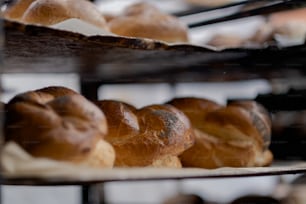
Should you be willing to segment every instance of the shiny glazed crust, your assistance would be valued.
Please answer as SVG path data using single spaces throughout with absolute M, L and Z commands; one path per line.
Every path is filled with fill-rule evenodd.
M 254 102 L 239 102 L 233 103 L 225 107 L 217 105 L 213 102 L 205 99 L 193 98 L 184 99 L 175 99 L 169 102 L 171 104 L 183 111 L 190 119 L 196 135 L 195 145 L 190 148 L 180 155 L 183 166 L 190 167 L 198 167 L 211 169 L 221 167 L 241 167 L 264 166 L 269 165 L 272 161 L 273 157 L 272 153 L 267 149 L 270 142 L 271 124 L 268 116 L 262 107 Z M 194 111 L 189 110 L 194 106 L 187 104 L 202 104 L 195 106 Z M 182 105 L 179 101 L 190 101 Z
M 92 103 L 77 93 L 69 89 L 62 87 L 50 87 L 38 90 L 26 92 L 16 96 L 6 105 L 5 130 L 5 141 L 14 141 L 17 143 L 33 156 L 50 158 L 55 160 L 68 161 L 78 163 L 85 163 L 91 166 L 100 167 L 109 167 L 113 166 L 114 158 L 114 150 L 110 145 L 103 141 L 103 137 L 107 134 L 107 126 L 106 119 L 102 111 Z
M 108 27 L 104 18 L 102 14 L 94 4 L 87 0 L 25 0 L 20 0 L 5 12 L 5 16 L 8 18 L 18 20 L 25 23 L 34 24 L 44 25 L 49 26 L 71 18 L 75 18 L 79 19 L 103 29 L 108 30 Z
M 105 138 L 106 140 L 112 144 L 116 152 L 116 159 L 115 166 L 146 166 L 181 167 L 180 163 L 175 157 L 194 144 L 194 136 L 188 119 L 182 112 L 170 105 L 153 105 L 138 109 L 130 105 L 117 101 L 106 100 L 97 102 L 97 104 L 105 114 L 109 125 L 109 132 Z
M 16 1 L 9 5 L 8 4 L 8 8 L 5 10 L 4 15 L 5 18 L 18 21 L 21 21 L 22 17 L 24 13 L 31 4 L 33 2 L 37 0 L 16 0 Z

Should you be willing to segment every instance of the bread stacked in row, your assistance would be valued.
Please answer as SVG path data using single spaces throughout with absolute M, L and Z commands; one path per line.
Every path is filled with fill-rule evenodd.
M 181 167 L 181 163 L 177 156 L 193 145 L 194 140 L 192 128 L 187 117 L 180 111 L 169 105 L 152 105 L 138 110 L 132 106 L 121 102 L 111 101 L 99 101 L 94 103 L 72 90 L 62 87 L 49 87 L 41 89 L 18 94 L 5 105 L 5 120 L 4 125 L 5 141 L 14 141 L 29 153 L 35 157 L 42 157 L 49 158 L 61 161 L 65 161 L 97 167 L 130 166 L 149 166 L 172 167 Z
M 20 145 L 25 150 L 35 157 L 43 157 L 61 161 L 65 161 L 102 168 L 119 167 L 166 167 L 170 168 L 191 167 L 207 168 L 211 169 L 221 167 L 242 167 L 265 166 L 270 164 L 272 160 L 272 154 L 268 148 L 270 141 L 270 123 L 269 116 L 261 106 L 254 102 L 238 102 L 223 106 L 208 100 L 199 98 L 176 98 L 165 104 L 151 105 L 138 109 L 131 105 L 120 101 L 108 100 L 103 100 L 91 102 L 77 92 L 64 87 L 47 87 L 40 89 L 19 94 L 4 105 L 5 115 L 4 130 L 6 142 L 13 141 Z
M 127 7 L 120 15 L 116 16 L 103 15 L 96 5 L 87 0 L 17 0 L 13 5 L 9 5 L 4 12 L 4 17 L 11 20 L 18 21 L 28 24 L 35 24 L 47 26 L 56 24 L 68 19 L 75 18 L 79 19 L 100 28 L 121 36 L 147 38 L 169 42 L 188 42 L 188 35 L 187 26 L 178 20 L 178 18 L 163 12 L 156 7 L 148 3 L 142 2 L 133 4 Z

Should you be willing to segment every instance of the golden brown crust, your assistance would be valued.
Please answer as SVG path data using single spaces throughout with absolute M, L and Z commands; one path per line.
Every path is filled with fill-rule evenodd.
M 8 5 L 8 7 L 4 12 L 4 17 L 8 19 L 19 21 L 20 21 L 24 13 L 30 5 L 31 3 L 35 1 L 36 0 L 16 0 L 12 5 Z
M 190 121 L 193 125 L 201 125 L 203 120 L 208 112 L 216 110 L 220 108 L 221 106 L 213 101 L 211 100 L 206 99 L 202 98 L 203 99 L 192 97 L 186 97 L 182 98 L 176 98 L 168 102 L 168 104 L 170 104 L 174 106 L 180 110 L 184 112 L 185 115 L 187 115 Z
M 206 133 L 215 135 L 223 140 L 228 141 L 246 141 L 250 140 L 255 141 L 261 145 L 263 144 L 262 136 L 259 133 L 256 128 L 253 124 L 249 112 L 248 112 L 242 108 L 233 106 L 226 106 L 228 107 L 223 107 L 213 112 L 209 112 L 206 116 L 203 125 L 198 129 L 205 131 Z
M 15 141 L 28 152 L 32 155 L 38 157 L 45 157 L 58 160 L 69 161 L 77 163 L 83 163 L 87 160 L 94 160 L 89 157 L 94 154 L 96 148 L 102 148 L 96 145 L 102 141 L 107 132 L 107 125 L 105 116 L 101 110 L 82 96 L 71 90 L 63 87 L 51 87 L 34 91 L 30 91 L 16 96 L 6 105 L 5 132 L 5 137 L 6 141 Z M 103 161 L 99 164 L 93 163 L 94 166 L 107 167 L 103 165 L 113 163 L 114 158 L 109 158 L 105 157 Z M 106 151 L 111 151 L 109 146 Z M 101 151 L 102 157 L 105 152 Z
M 241 37 L 236 35 L 226 34 L 216 34 L 207 42 L 207 46 L 208 45 L 218 48 L 234 48 L 241 47 L 244 43 L 245 41 L 246 40 Z
M 36 0 L 25 12 L 21 20 L 26 23 L 34 24 L 47 25 L 52 25 L 68 19 L 70 18 L 69 12 L 65 11 L 69 8 L 66 8 L 66 1 L 55 0 Z
M 265 108 L 261 105 L 260 104 L 255 102 L 256 101 L 237 101 L 227 104 L 230 106 L 238 106 L 243 108 L 247 111 L 249 112 L 251 119 L 252 123 L 259 133 L 263 139 L 264 143 L 264 148 L 267 149 L 270 144 L 271 140 L 271 130 L 272 122 L 269 114 Z
M 269 17 L 268 21 L 271 26 L 275 27 L 279 27 L 284 25 L 288 23 L 289 22 L 300 22 L 306 24 L 306 8 L 300 8 L 298 9 L 292 10 L 279 12 L 271 14 Z
M 206 133 L 202 131 L 195 130 L 196 139 L 194 145 L 179 156 L 184 167 L 196 167 L 203 168 L 212 169 L 220 167 L 244 167 L 251 166 L 254 162 L 255 157 L 255 153 L 250 142 L 238 143 L 239 144 L 224 141 Z
M 182 168 L 182 165 L 180 160 L 178 156 L 165 156 L 165 157 L 158 159 L 152 162 L 152 165 L 149 166 L 155 167 L 168 168 L 166 167 L 173 168 Z
M 170 103 L 184 112 L 190 119 L 196 135 L 195 145 L 180 155 L 183 166 L 199 167 L 204 168 L 215 168 L 227 166 L 234 167 L 266 166 L 272 162 L 273 157 L 272 153 L 267 149 L 270 141 L 271 125 L 270 121 L 263 107 L 253 102 L 236 102 L 226 106 L 221 106 L 209 100 L 193 98 L 175 100 L 174 98 Z
M 118 101 L 104 100 L 96 103 L 102 110 L 105 114 L 109 125 L 109 132 L 105 139 L 111 143 L 115 149 L 116 153 L 116 166 L 148 166 L 153 164 L 157 160 L 159 160 L 168 156 L 177 156 L 192 145 L 194 141 L 193 131 L 192 130 L 188 119 L 182 112 L 170 105 L 154 105 L 145 107 L 141 109 L 137 109 L 130 105 Z M 177 167 L 177 162 L 173 162 L 176 164 L 172 167 Z
M 160 40 L 168 42 L 188 42 L 188 34 L 187 27 L 180 22 L 176 17 L 163 13 L 153 6 L 147 3 L 139 3 L 131 5 L 127 8 L 123 14 L 119 16 L 112 19 L 109 23 L 110 30 L 114 33 L 122 36 L 135 37 L 140 37 L 153 39 Z
M 71 18 L 76 18 L 84 21 L 103 29 L 108 30 L 108 27 L 104 18 L 102 14 L 94 4 L 87 0 L 19 0 L 16 5 L 11 7 L 5 12 L 8 19 L 9 18 L 13 18 L 22 22 L 32 24 L 37 24 L 49 26 Z

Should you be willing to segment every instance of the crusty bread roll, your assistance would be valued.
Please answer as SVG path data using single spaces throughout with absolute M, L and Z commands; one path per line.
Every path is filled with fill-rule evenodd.
M 306 24 L 306 8 L 301 8 L 292 10 L 284 11 L 283 11 L 271 14 L 268 18 L 268 21 L 272 27 L 278 27 L 289 23 L 290 22 L 300 22 Z
M 49 26 L 71 18 L 75 18 L 79 19 L 103 29 L 108 30 L 108 27 L 104 18 L 102 14 L 94 4 L 87 0 L 35 0 L 31 2 L 28 0 L 20 0 L 10 8 L 7 9 L 5 16 L 8 18 L 12 18 L 16 20 L 19 20 L 25 23 L 33 24 L 37 24 Z
M 265 108 L 261 105 L 260 104 L 255 102 L 256 101 L 236 101 L 228 104 L 230 106 L 237 106 L 243 108 L 248 111 L 252 118 L 253 118 L 252 123 L 260 134 L 263 140 L 264 144 L 264 149 L 267 150 L 270 144 L 271 140 L 271 130 L 272 122 L 269 114 Z
M 180 160 L 176 157 L 188 148 L 194 143 L 194 135 L 188 119 L 182 112 L 170 105 L 153 105 L 138 109 L 128 104 L 122 102 L 109 100 L 104 100 L 96 102 L 105 114 L 109 125 L 109 131 L 105 139 L 112 144 L 116 152 L 116 159 L 115 166 L 143 166 L 166 167 L 181 167 Z
M 239 36 L 230 34 L 216 34 L 207 42 L 207 46 L 208 45 L 218 48 L 235 48 L 240 47 L 244 44 L 245 40 L 245 39 Z
M 183 166 L 190 167 L 198 167 L 211 169 L 221 167 L 240 167 L 263 166 L 270 164 L 272 160 L 272 154 L 267 147 L 269 143 L 270 135 L 270 121 L 263 110 L 264 109 L 254 102 L 248 102 L 234 103 L 225 107 L 205 99 L 195 98 L 179 98 L 171 100 L 169 103 L 180 109 L 189 117 L 195 132 L 195 145 L 188 149 L 180 156 Z M 192 104 L 198 104 L 192 112 L 193 107 Z
M 260 25 L 253 35 L 248 39 L 247 39 L 246 43 L 261 45 L 266 45 L 264 44 L 270 43 L 274 41 L 274 28 L 268 23 L 262 23 L 264 24 Z
M 102 138 L 107 134 L 107 124 L 106 119 L 103 113 L 99 108 L 79 94 L 69 89 L 62 87 L 49 87 L 34 91 L 31 91 L 17 95 L 6 105 L 5 129 L 5 141 L 13 141 L 17 143 L 33 156 L 38 157 L 44 157 L 62 161 L 67 161 L 97 167 L 112 167 L 115 159 L 114 148 Z
M 162 12 L 158 9 L 152 5 L 147 3 L 136 3 L 126 8 L 123 14 L 109 21 L 109 25 L 111 32 L 122 36 L 135 37 L 140 37 L 154 39 L 169 42 L 188 42 L 188 35 L 187 26 L 181 22 L 175 17 Z
M 15 0 L 17 1 L 13 1 L 12 6 L 11 4 L 7 5 L 8 8 L 6 9 L 4 13 L 4 17 L 11 20 L 21 21 L 22 17 L 24 13 L 30 5 L 31 3 L 35 1 L 36 0 Z

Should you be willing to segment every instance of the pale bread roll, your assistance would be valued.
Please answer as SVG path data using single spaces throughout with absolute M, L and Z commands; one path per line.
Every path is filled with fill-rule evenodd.
M 117 17 L 113 17 L 109 22 L 110 31 L 120 36 L 135 37 L 148 38 L 172 43 L 177 42 L 188 42 L 188 31 L 187 26 L 182 23 L 175 17 L 168 14 L 162 12 L 154 6 L 150 4 L 146 3 L 138 3 L 130 6 L 125 9 L 124 13 Z

